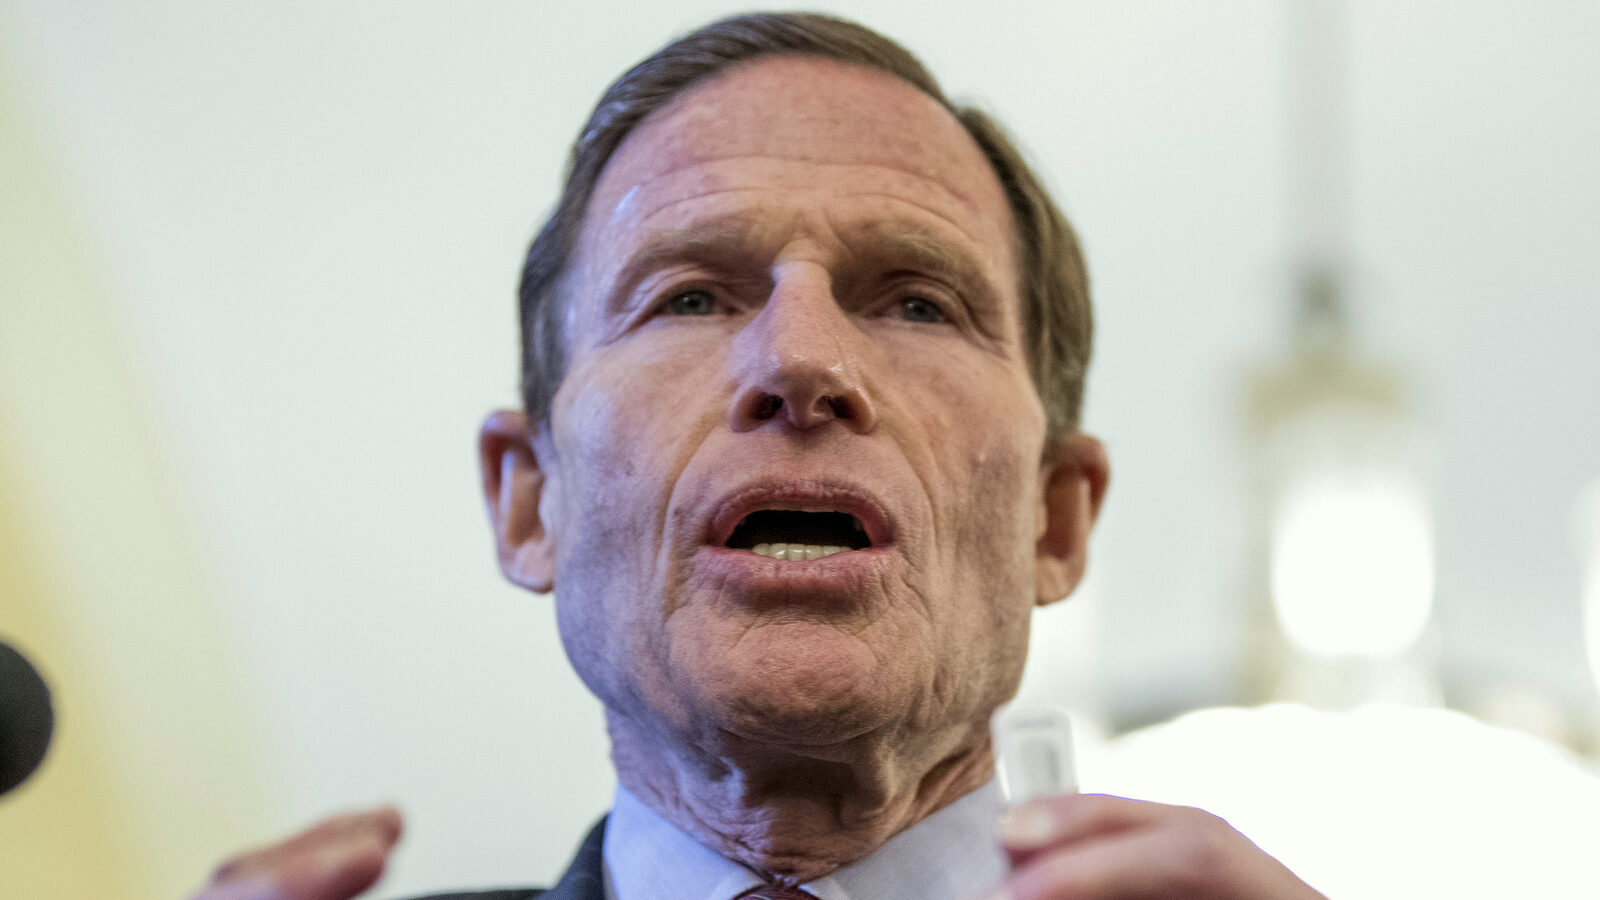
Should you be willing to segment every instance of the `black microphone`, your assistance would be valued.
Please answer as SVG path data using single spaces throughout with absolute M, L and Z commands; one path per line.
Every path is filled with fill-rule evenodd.
M 4 642 L 0 642 L 0 795 L 7 793 L 27 779 L 44 760 L 53 730 L 54 716 L 49 690 L 39 673 L 20 653 Z

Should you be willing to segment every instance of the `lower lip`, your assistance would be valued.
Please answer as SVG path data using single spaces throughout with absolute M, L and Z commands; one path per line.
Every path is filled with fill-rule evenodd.
M 854 608 L 879 588 L 892 562 L 890 549 L 882 547 L 841 552 L 811 560 L 779 560 L 746 551 L 709 545 L 697 553 L 696 567 L 727 589 L 731 589 L 743 604 L 760 607 L 824 608 L 844 605 Z

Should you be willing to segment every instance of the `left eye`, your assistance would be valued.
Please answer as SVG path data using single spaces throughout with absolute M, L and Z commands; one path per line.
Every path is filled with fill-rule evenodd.
M 707 291 L 695 289 L 680 292 L 670 297 L 667 303 L 667 308 L 671 314 L 681 316 L 706 316 L 714 313 L 716 304 L 715 298 Z
M 947 317 L 941 308 L 932 301 L 922 297 L 911 296 L 900 300 L 897 308 L 900 317 L 909 322 L 924 323 L 940 323 L 946 321 Z

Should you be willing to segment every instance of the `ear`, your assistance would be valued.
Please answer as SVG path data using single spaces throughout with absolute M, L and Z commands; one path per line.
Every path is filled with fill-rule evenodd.
M 1053 440 L 1046 450 L 1041 471 L 1041 499 L 1040 534 L 1036 547 L 1036 603 L 1043 606 L 1065 598 L 1079 585 L 1087 565 L 1088 541 L 1106 493 L 1109 479 L 1109 462 L 1104 446 L 1096 439 L 1086 434 L 1075 433 Z
M 489 414 L 479 432 L 479 450 L 483 492 L 496 542 L 498 562 L 503 575 L 513 583 L 535 592 L 549 592 L 554 586 L 554 550 L 553 533 L 542 514 L 541 503 L 546 485 L 546 474 L 540 463 L 534 443 L 534 432 L 525 413 L 502 410 Z

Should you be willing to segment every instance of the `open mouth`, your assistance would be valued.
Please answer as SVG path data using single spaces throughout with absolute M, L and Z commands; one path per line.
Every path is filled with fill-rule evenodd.
M 765 509 L 752 512 L 741 519 L 726 542 L 726 546 L 781 560 L 812 560 L 851 550 L 871 548 L 872 543 L 861 521 L 855 516 L 844 512 Z

